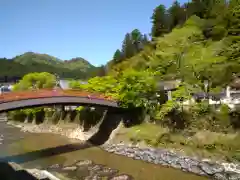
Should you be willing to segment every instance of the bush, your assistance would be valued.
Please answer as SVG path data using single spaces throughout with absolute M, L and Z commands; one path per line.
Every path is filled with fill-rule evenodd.
M 193 131 L 200 130 L 209 130 L 215 132 L 222 132 L 226 133 L 227 132 L 231 132 L 233 129 L 232 121 L 230 115 L 230 110 L 227 105 L 222 105 L 220 106 L 220 110 L 219 112 L 211 106 L 206 102 L 202 102 L 196 104 L 190 108 L 188 117 L 189 121 L 188 121 L 190 129 L 195 130 Z
M 204 101 L 199 103 L 198 103 L 192 107 L 192 112 L 193 114 L 196 118 L 204 116 L 209 114 L 213 111 L 210 110 L 212 110 L 208 103 L 209 102 Z
M 15 121 L 24 122 L 27 117 L 27 115 L 24 111 L 20 110 L 15 110 L 17 111 L 11 111 L 13 112 L 9 113 L 10 119 L 14 120 Z
M 233 127 L 235 130 L 239 130 L 240 128 L 240 109 L 236 109 L 236 110 L 230 113 L 231 122 Z

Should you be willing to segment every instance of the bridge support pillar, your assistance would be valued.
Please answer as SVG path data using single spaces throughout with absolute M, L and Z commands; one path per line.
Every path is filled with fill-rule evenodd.
M 65 109 L 65 106 L 63 105 L 61 105 L 59 109 L 60 109 L 60 118 L 58 123 L 65 123 L 66 113 L 67 113 Z
M 32 124 L 36 124 L 36 116 L 35 116 L 32 121 Z
M 127 127 L 129 127 L 132 125 L 138 124 L 142 122 L 143 118 L 142 117 L 141 110 L 139 109 L 127 110 L 109 109 L 106 113 L 104 118 L 101 124 L 100 125 L 98 130 L 88 141 L 93 144 L 98 145 L 104 144 L 104 143 L 108 141 L 113 131 L 117 128 L 122 124 Z
M 35 116 L 31 113 L 30 113 L 26 115 L 24 123 L 31 123 L 33 121 L 34 117 Z

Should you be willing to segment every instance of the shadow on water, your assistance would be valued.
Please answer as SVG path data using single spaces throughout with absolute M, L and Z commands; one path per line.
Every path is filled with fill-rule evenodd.
M 15 179 L 20 180 L 37 180 L 37 178 L 36 178 L 29 173 L 25 170 L 16 170 L 7 163 L 3 162 L 0 162 L 0 175 L 1 179 L 6 180 L 17 180 Z M 44 180 L 49 180 L 49 178 L 45 178 Z
M 53 156 L 75 151 L 92 147 L 94 145 L 92 145 L 88 143 L 81 143 L 83 144 L 77 143 L 73 143 L 75 144 L 69 144 L 55 147 L 51 148 L 43 149 L 30 152 L 22 154 L 10 156 L 8 156 L 0 158 L 0 161 L 3 162 L 10 162 L 23 163 L 41 158 Z
M 104 144 L 109 138 L 113 130 L 117 128 L 123 117 L 123 116 L 118 113 L 114 111 L 115 112 L 111 111 L 107 112 L 107 115 L 101 124 L 98 131 L 84 143 L 76 143 L 59 146 L 50 148 L 33 151 L 22 154 L 3 157 L 0 158 L 0 161 L 5 162 L 10 162 L 8 161 L 19 163 L 23 163 L 35 160 L 40 158 L 49 157 L 75 151 L 93 147 L 94 146 L 98 146 Z
M 92 136 L 84 143 L 77 143 L 64 145 L 51 148 L 43 149 L 25 153 L 23 154 L 16 155 L 4 157 L 0 158 L 0 161 L 4 161 L 5 162 L 10 161 L 18 163 L 23 163 L 41 158 L 53 156 L 75 151 L 101 145 L 105 143 L 109 138 L 113 130 L 117 128 L 120 122 L 123 120 L 124 124 L 126 124 L 131 116 L 129 116 L 129 113 L 124 113 L 117 111 L 108 111 L 106 116 L 100 126 L 97 132 Z

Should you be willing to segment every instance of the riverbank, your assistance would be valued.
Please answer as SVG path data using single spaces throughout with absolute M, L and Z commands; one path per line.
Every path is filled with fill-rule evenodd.
M 60 124 L 56 125 L 44 123 L 38 125 L 29 123 L 22 123 L 15 121 L 8 121 L 8 124 L 21 129 L 22 132 L 39 133 L 50 133 L 59 134 L 67 137 L 73 139 L 77 139 L 83 141 L 85 141 L 94 134 L 96 130 L 93 131 L 83 132 L 82 127 L 73 123 L 64 124 Z
M 202 160 L 198 158 L 193 158 L 177 153 L 172 150 L 153 148 L 148 147 L 143 144 L 132 145 L 129 140 L 129 142 L 125 144 L 115 144 L 117 141 L 122 140 L 125 142 L 123 138 L 117 136 L 123 136 L 124 130 L 126 134 L 127 133 L 126 129 L 120 129 L 116 134 L 114 139 L 108 143 L 103 145 L 102 148 L 108 152 L 126 156 L 138 160 L 142 160 L 150 163 L 157 164 L 183 170 L 184 171 L 194 173 L 203 176 L 213 177 L 215 179 L 223 179 L 221 180 L 230 179 L 240 179 L 240 166 L 236 164 L 230 163 L 216 162 L 212 162 L 209 160 Z M 60 134 L 72 138 L 82 140 L 86 140 L 90 137 L 92 133 L 88 133 L 82 132 L 82 128 L 74 126 L 74 124 L 70 125 L 55 125 L 43 124 L 39 125 L 27 124 L 16 123 L 8 122 L 11 124 L 25 132 L 46 133 L 51 133 Z

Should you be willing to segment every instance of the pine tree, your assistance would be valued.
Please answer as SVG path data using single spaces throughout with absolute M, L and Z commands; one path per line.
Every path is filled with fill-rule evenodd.
M 106 75 L 106 71 L 105 66 L 104 67 L 103 65 L 99 67 L 98 70 L 98 71 L 97 75 L 101 77 Z
M 168 10 L 168 11 L 170 18 L 170 28 L 172 29 L 177 26 L 177 25 L 182 24 L 184 23 L 186 19 L 186 15 L 184 7 L 181 7 L 180 3 L 177 1 L 175 1 L 172 5 Z
M 149 44 L 149 42 L 148 38 L 146 34 L 144 34 L 142 40 L 142 44 L 145 45 Z
M 134 54 L 136 54 L 141 51 L 143 46 L 142 41 L 143 37 L 141 33 L 138 29 L 134 29 L 131 33 L 131 37 L 134 48 Z
M 156 9 L 155 7 L 153 14 L 151 18 L 152 20 L 152 25 L 153 23 L 151 33 L 152 37 L 158 37 L 164 34 L 165 33 L 169 32 L 169 26 L 167 21 L 168 15 L 167 17 L 166 9 L 164 5 L 159 5 Z
M 227 0 L 203 0 L 204 14 L 204 18 L 209 19 L 209 18 L 214 19 L 223 19 L 223 16 L 227 7 Z M 222 13 L 219 13 L 220 12 Z
M 122 46 L 122 54 L 124 59 L 126 58 L 130 58 L 135 55 L 135 47 L 133 43 L 131 42 L 133 42 L 130 34 L 128 32 L 125 36 Z
M 236 39 L 240 40 L 239 35 L 240 37 L 240 0 L 231 0 L 229 3 L 229 8 L 228 19 L 228 23 L 229 35 L 234 36 L 235 36 Z
M 118 49 L 117 49 L 114 54 L 113 57 L 113 59 L 114 63 L 118 63 L 123 59 L 122 52 Z
M 188 13 L 189 11 L 191 15 L 196 15 L 200 17 L 200 18 L 204 18 L 206 16 L 206 12 L 209 6 L 213 0 L 192 0 L 192 2 L 188 3 Z
M 141 41 L 142 37 L 142 34 L 141 33 L 138 29 L 134 29 L 131 33 L 131 37 L 133 41 Z

